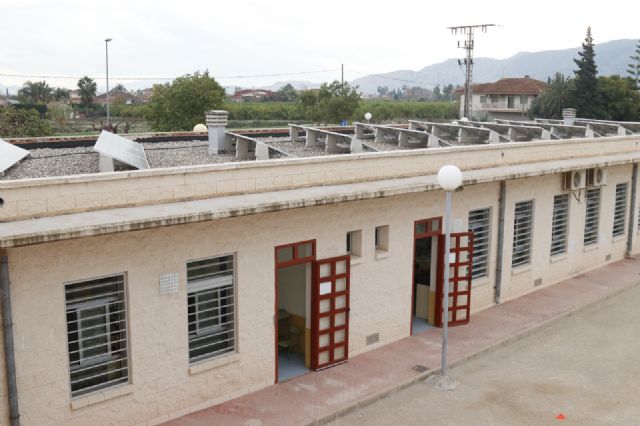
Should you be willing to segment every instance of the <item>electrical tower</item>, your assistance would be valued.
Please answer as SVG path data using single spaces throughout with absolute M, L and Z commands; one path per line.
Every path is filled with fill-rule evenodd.
M 483 24 L 479 25 L 474 25 L 462 26 L 448 27 L 455 36 L 459 33 L 466 35 L 466 40 L 464 40 L 464 44 L 461 46 L 458 40 L 458 47 L 466 50 L 466 56 L 464 60 L 465 70 L 464 102 L 463 111 L 463 116 L 469 118 L 469 110 L 471 98 L 471 90 L 473 61 L 474 39 L 474 29 L 481 29 L 482 32 L 486 32 L 488 27 L 495 26 L 495 24 Z M 459 64 L 462 65 L 462 61 L 458 60 Z

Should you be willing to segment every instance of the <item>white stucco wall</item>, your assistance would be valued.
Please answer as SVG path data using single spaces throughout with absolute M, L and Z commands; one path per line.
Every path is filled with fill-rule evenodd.
M 362 256 L 351 267 L 350 357 L 408 336 L 411 310 L 413 233 L 414 221 L 443 215 L 444 198 L 441 191 L 327 205 L 103 236 L 77 239 L 8 249 L 12 283 L 19 396 L 23 424 L 141 424 L 149 420 L 157 422 L 227 400 L 272 384 L 275 372 L 275 337 L 273 319 L 275 311 L 274 246 L 316 238 L 318 259 L 345 254 L 345 232 L 362 229 Z M 561 174 L 507 181 L 502 297 L 506 301 L 606 263 L 605 255 L 616 261 L 624 256 L 626 238 L 611 239 L 615 183 L 631 181 L 631 165 L 609 168 L 607 185 L 602 188 L 600 223 L 601 237 L 597 246 L 586 251 L 582 247 L 584 219 L 584 195 L 571 196 L 569 238 L 571 249 L 562 260 L 549 258 L 553 196 L 561 192 Z M 130 363 L 131 384 L 102 392 L 70 401 L 63 283 L 123 272 L 127 274 Z M 186 261 L 228 253 L 236 253 L 237 273 L 237 353 L 189 368 L 187 345 Z M 472 314 L 493 305 L 497 248 L 499 182 L 470 185 L 453 195 L 453 215 L 466 229 L 469 209 L 491 208 L 490 275 L 473 283 Z M 514 203 L 531 198 L 535 199 L 532 264 L 511 270 L 511 255 Z M 178 272 L 181 284 L 178 294 L 161 296 L 157 287 L 160 274 Z M 374 228 L 389 225 L 389 255 L 377 256 L 374 245 Z M 0 412 L 2 422 L 8 421 L 4 385 L 0 387 Z M 380 332 L 380 343 L 367 347 L 365 336 Z M 540 288 L 532 285 L 537 278 L 543 279 Z M 640 248 L 635 231 L 635 250 Z

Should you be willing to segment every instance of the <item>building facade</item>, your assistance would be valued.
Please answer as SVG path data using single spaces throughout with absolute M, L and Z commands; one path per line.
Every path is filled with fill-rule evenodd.
M 638 136 L 612 137 L 497 144 L 275 160 L 8 181 L 0 181 L 0 249 L 10 280 L 17 391 L 22 424 L 156 424 L 283 381 L 280 353 L 299 353 L 310 371 L 331 366 L 415 333 L 426 323 L 438 324 L 437 292 L 441 291 L 443 194 L 437 187 L 435 174 L 443 164 L 457 164 L 463 172 L 463 188 L 452 195 L 455 267 L 451 320 L 460 324 L 472 321 L 474 313 L 638 252 L 637 188 Z M 8 422 L 9 400 L 4 382 L 0 388 L 1 423 Z M 567 187 L 566 179 L 576 174 L 585 179 Z M 588 170 L 602 177 L 597 181 L 586 179 Z M 0 355 L 2 378 L 5 382 L 5 357 Z
M 490 83 L 474 84 L 471 88 L 470 119 L 479 120 L 505 119 L 510 120 L 526 120 L 529 116 L 529 111 L 535 99 L 548 85 L 543 82 L 526 76 L 522 78 L 503 78 L 495 82 Z M 463 117 L 464 99 L 464 91 L 457 90 L 461 93 L 460 110 L 460 117 Z

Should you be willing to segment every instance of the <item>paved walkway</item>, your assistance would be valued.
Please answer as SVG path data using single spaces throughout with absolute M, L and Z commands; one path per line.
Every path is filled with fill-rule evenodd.
M 406 338 L 354 358 L 347 363 L 319 372 L 309 374 L 177 419 L 166 424 L 187 426 L 204 425 L 302 425 L 327 422 L 358 407 L 367 405 L 376 400 L 416 382 L 437 371 L 440 360 L 441 329 L 431 329 L 421 334 Z M 473 315 L 469 325 L 449 329 L 449 365 L 454 365 L 527 335 L 556 320 L 611 296 L 640 282 L 640 259 L 629 259 L 614 263 Z M 425 366 L 429 370 L 423 371 L 417 366 Z

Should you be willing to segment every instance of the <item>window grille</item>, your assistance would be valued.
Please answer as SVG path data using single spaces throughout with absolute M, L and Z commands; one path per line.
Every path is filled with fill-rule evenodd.
M 189 359 L 192 363 L 226 354 L 235 350 L 235 314 L 234 281 L 234 255 L 226 255 L 217 257 L 189 262 L 187 268 L 188 316 Z
M 512 256 L 512 268 L 529 263 L 531 256 L 531 243 L 533 220 L 533 200 L 520 202 L 515 204 L 514 225 Z
M 561 194 L 554 197 L 553 211 L 551 233 L 551 247 L 550 252 L 551 256 L 566 253 L 567 241 L 569 198 L 569 194 Z
M 490 208 L 469 211 L 468 225 L 469 231 L 474 233 L 474 255 L 472 259 L 472 279 L 488 276 L 489 247 L 490 229 Z
M 598 242 L 599 214 L 600 206 L 600 188 L 593 188 L 586 191 L 586 200 L 585 204 L 586 208 L 585 218 L 584 239 L 584 246 L 595 244 Z
M 128 347 L 125 286 L 125 278 L 123 274 L 80 282 L 65 284 L 65 292 L 71 395 L 74 397 L 129 381 Z
M 614 214 L 613 229 L 613 237 L 625 234 L 624 233 L 625 225 L 626 208 L 627 200 L 627 183 L 620 183 L 616 185 L 615 200 Z

